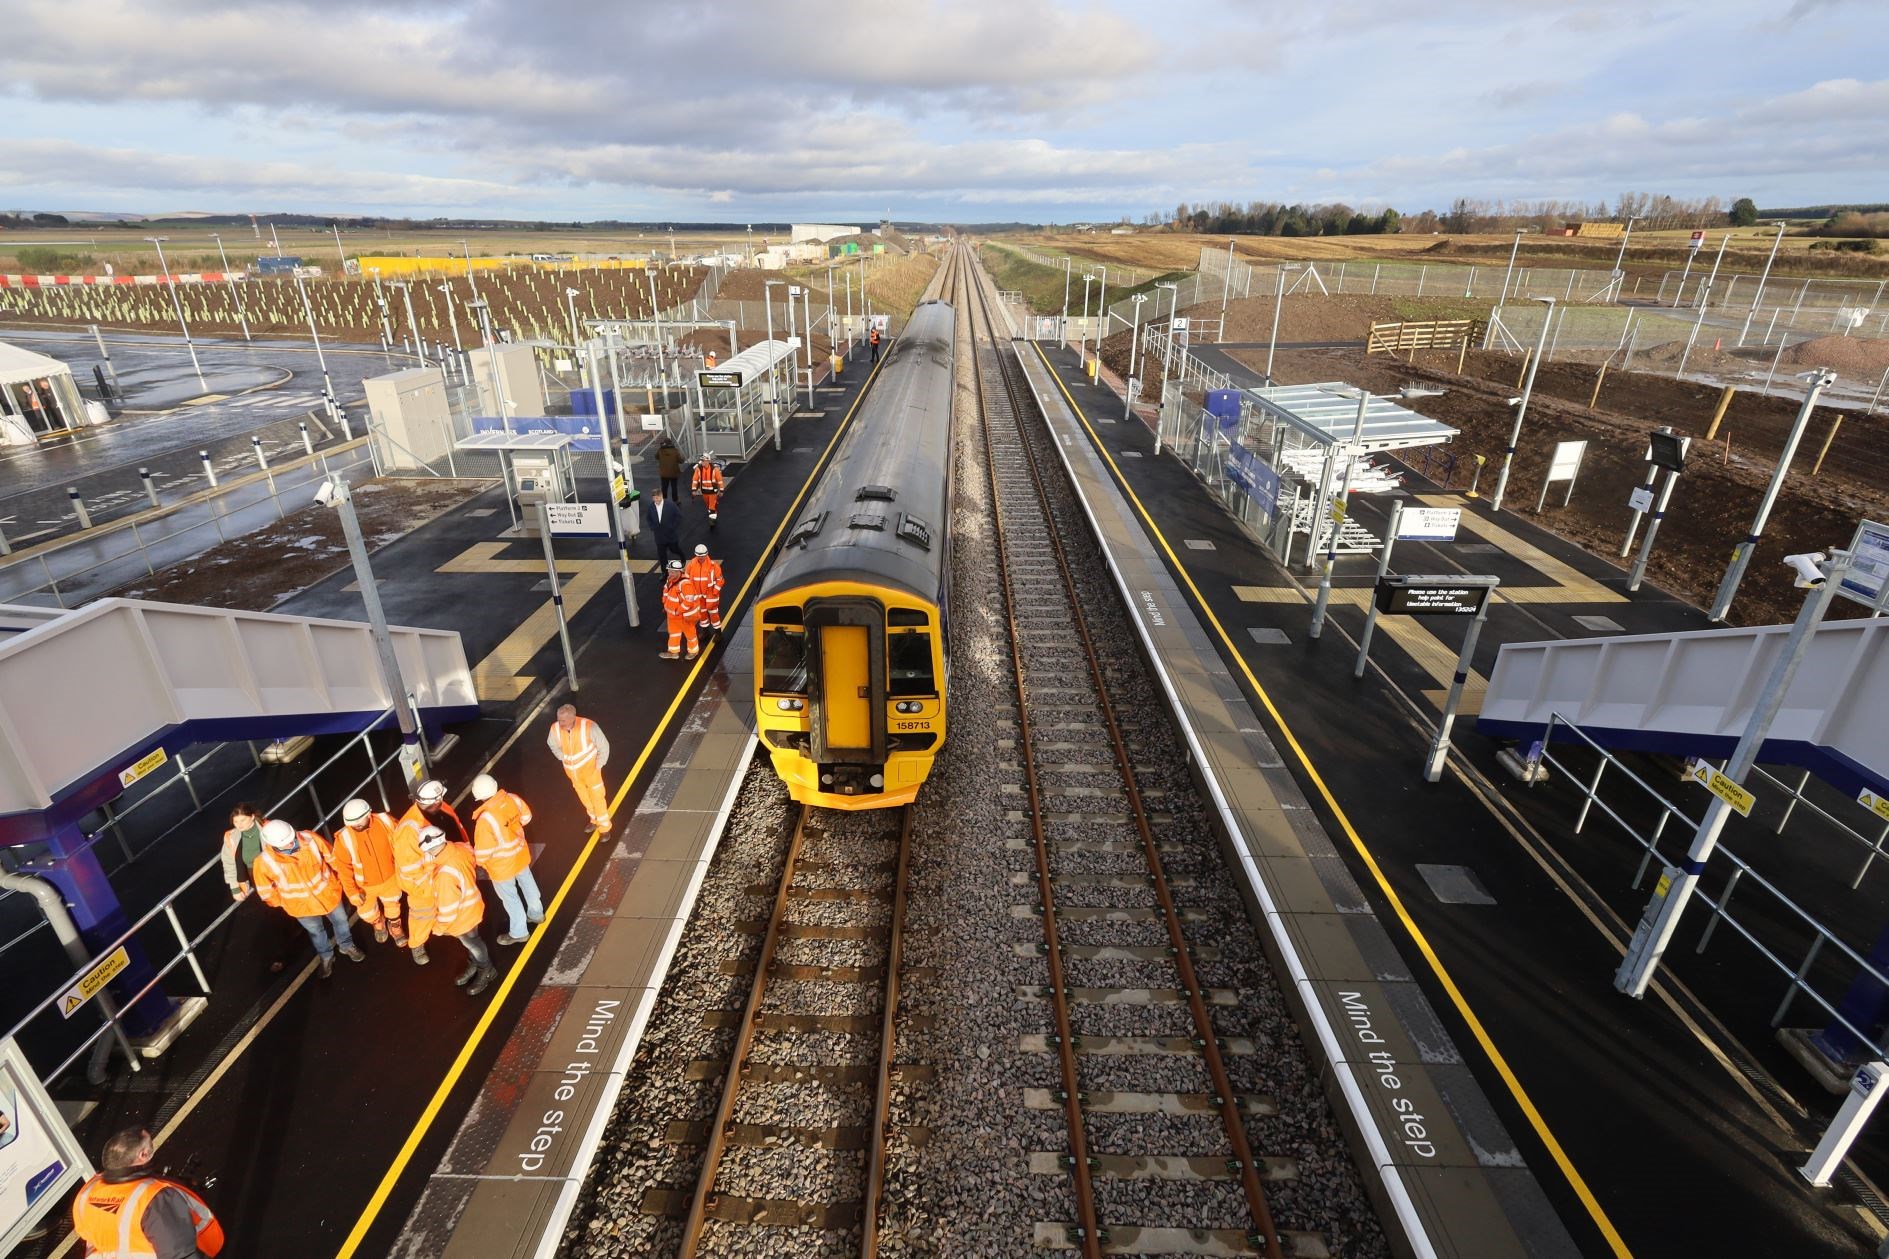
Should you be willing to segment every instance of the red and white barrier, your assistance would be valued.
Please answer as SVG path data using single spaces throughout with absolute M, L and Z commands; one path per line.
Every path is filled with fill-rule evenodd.
M 226 281 L 245 281 L 248 277 L 243 273 L 182 273 L 167 275 L 120 275 L 108 276 L 86 275 L 12 275 L 0 274 L 0 288 L 30 288 L 76 286 L 156 285 L 166 283 L 222 283 Z

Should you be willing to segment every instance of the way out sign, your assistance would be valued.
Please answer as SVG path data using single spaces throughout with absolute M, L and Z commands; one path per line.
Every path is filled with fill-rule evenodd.
M 1557 442 L 1543 484 L 1536 511 L 1540 512 L 1544 505 L 1549 486 L 1557 482 L 1568 482 L 1563 505 L 1569 504 L 1587 444 L 1585 440 Z
M 58 1005 L 62 1018 L 68 1019 L 102 990 L 108 982 L 128 968 L 129 960 L 126 948 L 122 945 L 97 960 L 58 998 Z
M 559 503 L 544 505 L 551 534 L 560 537 L 608 537 L 610 533 L 607 504 L 594 503 Z
M 1460 508 L 1415 507 L 1406 505 L 1399 515 L 1396 539 L 1400 541 L 1454 542 L 1462 513 Z

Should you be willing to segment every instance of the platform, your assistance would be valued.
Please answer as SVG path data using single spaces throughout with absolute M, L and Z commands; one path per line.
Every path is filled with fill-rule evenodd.
M 460 802 L 473 774 L 489 772 L 533 805 L 533 868 L 547 901 L 548 921 L 522 947 L 493 950 L 504 975 L 489 995 L 472 1001 L 451 984 L 463 957 L 446 941 L 424 969 L 356 926 L 366 964 L 340 963 L 332 981 L 318 982 L 305 935 L 281 913 L 246 905 L 200 955 L 215 991 L 208 1011 L 157 1067 L 93 1094 L 67 1079 L 54 1095 L 92 1108 L 78 1130 L 90 1149 L 124 1124 L 147 1124 L 160 1140 L 159 1163 L 218 1181 L 207 1195 L 230 1237 L 230 1253 L 308 1256 L 387 1255 L 489 1074 L 506 1062 L 513 1029 L 544 1028 L 548 1013 L 538 984 L 595 946 L 597 921 L 581 912 L 596 887 L 630 871 L 598 855 L 622 842 L 607 835 L 591 844 L 583 812 L 543 739 L 556 705 L 568 698 L 602 723 L 614 746 L 605 779 L 628 834 L 646 792 L 668 792 L 664 761 L 701 736 L 685 718 L 722 658 L 724 637 L 696 663 L 658 661 L 659 587 L 652 571 L 637 577 L 644 629 L 628 634 L 614 548 L 608 541 L 559 540 L 559 565 L 578 663 L 579 693 L 566 690 L 539 542 L 500 539 L 510 519 L 495 489 L 376 552 L 373 562 L 390 621 L 459 631 L 484 715 L 455 728 L 460 740 L 436 771 Z M 837 392 L 822 392 L 819 413 L 787 422 L 782 451 L 767 446 L 731 480 L 712 534 L 699 503 L 684 501 L 684 547 L 707 540 L 726 564 L 725 620 L 737 624 L 766 558 L 842 434 L 868 381 L 862 349 Z M 237 790 L 208 798 L 194 821 L 185 798 L 176 835 L 139 856 L 127 903 L 133 912 L 214 854 L 235 791 L 273 801 L 305 772 L 308 763 L 243 779 Z M 277 611 L 310 616 L 359 616 L 352 574 L 342 571 L 283 602 Z M 314 787 L 323 809 L 334 809 L 352 786 L 321 780 Z M 654 459 L 639 459 L 631 472 L 645 492 L 656 483 Z M 316 816 L 306 793 L 283 815 L 305 826 Z M 494 940 L 501 911 L 489 895 L 484 935 Z M 651 539 L 635 543 L 636 568 L 650 570 Z M 19 1253 L 19 1259 L 53 1254 L 61 1238 Z M 40 931 L 19 952 L 31 954 L 50 933 Z M 335 741 L 322 739 L 312 755 L 326 756 Z
M 1771 1039 L 1779 986 L 1750 984 L 1755 973 L 1721 934 L 1702 959 L 1695 954 L 1708 914 L 1683 929 L 1662 979 L 1642 1004 L 1618 995 L 1609 982 L 1649 890 L 1630 885 L 1638 857 L 1598 815 L 1580 835 L 1571 832 L 1581 798 L 1567 782 L 1524 788 L 1495 769 L 1495 746 L 1463 721 L 1442 783 L 1422 782 L 1423 753 L 1460 647 L 1461 624 L 1383 617 L 1365 679 L 1351 677 L 1374 561 L 1342 558 L 1324 638 L 1308 641 L 1312 590 L 1274 562 L 1177 459 L 1157 455 L 1148 425 L 1122 419 L 1121 397 L 1083 382 L 1073 350 L 1043 349 L 1066 403 L 1078 409 L 1080 441 L 1107 464 L 1107 479 L 1131 495 L 1137 528 L 1174 582 L 1311 808 L 1294 823 L 1337 837 L 1337 857 L 1387 931 L 1401 970 L 1426 999 L 1582 1255 L 1754 1253 L 1830 1256 L 1872 1252 L 1884 1234 L 1863 1182 L 1819 1192 L 1795 1173 L 1835 1107 Z M 1624 572 L 1514 514 L 1443 492 L 1411 471 L 1404 482 L 1419 503 L 1465 508 L 1457 544 L 1399 543 L 1397 571 L 1496 573 L 1503 585 L 1475 657 L 1471 694 L 1504 642 L 1707 628 L 1704 613 L 1650 586 L 1628 597 Z M 1776 808 L 1745 844 L 1793 868 L 1793 891 L 1810 882 L 1847 893 L 1856 866 L 1800 841 L 1780 847 L 1769 834 Z M 1889 898 L 1873 874 L 1841 919 L 1852 938 L 1872 939 L 1889 913 Z M 1884 1139 L 1868 1134 L 1852 1154 L 1852 1167 L 1881 1182 Z M 1366 527 L 1382 533 L 1386 498 L 1353 498 Z

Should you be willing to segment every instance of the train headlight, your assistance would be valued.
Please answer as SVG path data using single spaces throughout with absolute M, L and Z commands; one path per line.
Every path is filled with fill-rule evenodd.
M 784 698 L 777 700 L 777 707 L 780 711 L 789 712 L 798 712 L 805 708 L 805 700 Z
M 884 778 L 882 774 L 874 773 L 868 780 L 871 786 L 876 789 L 883 788 L 884 784 Z
M 901 714 L 917 714 L 921 712 L 923 707 L 919 701 L 897 701 L 895 705 L 895 711 Z

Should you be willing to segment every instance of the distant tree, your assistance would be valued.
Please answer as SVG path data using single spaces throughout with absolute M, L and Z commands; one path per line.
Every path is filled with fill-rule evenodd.
M 1398 211 L 1393 208 L 1386 208 L 1382 214 L 1377 219 L 1374 231 L 1381 234 L 1394 234 L 1401 231 L 1401 217 Z
M 69 226 L 69 220 L 66 216 L 49 213 L 35 213 L 32 217 L 34 224 L 41 226 Z
M 1744 197 L 1735 200 L 1728 214 L 1730 225 L 1738 227 L 1747 227 L 1755 225 L 1759 218 L 1757 208 L 1752 198 Z

